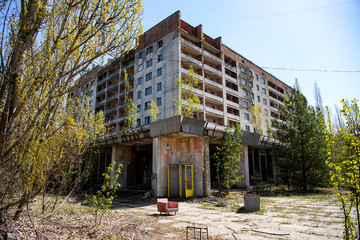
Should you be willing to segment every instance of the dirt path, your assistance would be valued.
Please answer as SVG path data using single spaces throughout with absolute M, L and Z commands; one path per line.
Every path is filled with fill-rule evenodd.
M 155 204 L 142 207 L 131 208 L 126 210 L 130 213 L 146 218 L 150 217 L 154 223 L 162 224 L 165 229 L 168 225 L 183 230 L 181 234 L 169 232 L 162 236 L 165 238 L 185 239 L 185 232 L 186 226 L 192 225 L 201 226 L 207 226 L 209 230 L 209 235 L 214 239 L 342 239 L 342 231 L 341 227 L 342 221 L 340 209 L 333 196 L 329 195 L 309 195 L 311 196 L 271 197 L 261 197 L 261 211 L 257 213 L 235 213 L 239 205 L 230 206 L 225 208 L 220 207 L 216 207 L 212 204 L 198 203 L 180 202 L 180 212 L 175 216 L 160 216 L 157 212 Z

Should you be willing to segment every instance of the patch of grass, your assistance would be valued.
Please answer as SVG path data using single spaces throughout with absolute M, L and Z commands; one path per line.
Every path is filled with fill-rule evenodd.
M 248 210 L 243 207 L 240 207 L 237 211 L 236 213 L 241 213 L 245 214 L 249 213 L 253 213 L 257 214 L 262 215 L 264 214 L 265 210 L 264 208 L 260 208 L 260 210 L 256 211 L 252 211 Z

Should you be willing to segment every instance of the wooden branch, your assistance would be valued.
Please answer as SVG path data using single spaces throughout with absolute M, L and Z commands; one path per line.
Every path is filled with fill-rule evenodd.
M 252 229 L 250 230 L 254 232 L 261 233 L 270 235 L 281 236 L 286 236 L 291 234 L 288 233 L 273 233 L 256 230 Z

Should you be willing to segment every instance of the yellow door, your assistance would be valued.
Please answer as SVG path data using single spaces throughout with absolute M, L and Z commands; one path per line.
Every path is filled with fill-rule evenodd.
M 185 192 L 186 198 L 188 197 L 192 197 L 194 196 L 193 183 L 193 165 L 192 165 L 188 164 L 190 165 L 185 165 Z

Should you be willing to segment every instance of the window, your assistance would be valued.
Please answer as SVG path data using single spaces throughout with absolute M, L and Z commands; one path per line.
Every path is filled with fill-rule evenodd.
M 251 93 L 251 99 L 254 99 L 254 93 Z
M 243 94 L 244 96 L 248 96 L 248 93 L 246 89 L 243 89 Z
M 137 126 L 140 126 L 141 124 L 141 119 L 137 119 Z
M 142 84 L 142 77 L 141 77 L 139 78 L 138 79 L 138 85 Z
M 146 55 L 147 55 L 153 52 L 153 46 L 151 46 L 147 48 L 146 51 Z
M 152 59 L 151 59 L 147 61 L 146 64 L 146 68 L 150 67 L 151 65 L 152 67 Z
M 257 90 L 259 91 L 260 90 L 259 85 L 256 85 Z
M 94 95 L 94 91 L 92 89 L 90 92 L 90 97 L 92 97 Z
M 93 101 L 90 101 L 89 104 L 90 107 L 93 106 Z
M 161 97 L 160 97 L 156 99 L 157 106 L 161 106 Z
M 149 116 L 147 117 L 145 117 L 145 125 L 147 125 L 151 123 L 151 117 Z
M 241 80 L 244 85 L 246 85 L 246 80 L 247 79 L 243 78 Z
M 253 72 L 249 71 L 249 76 L 252 77 L 252 73 Z
M 158 48 L 161 48 L 163 45 L 163 41 L 161 40 L 159 41 L 158 42 Z
M 141 112 L 141 104 L 140 104 L 138 105 L 137 106 L 137 112 Z
M 260 96 L 257 96 L 257 101 L 260 102 Z
M 94 86 L 95 82 L 94 80 L 93 82 L 92 80 L 91 85 Z
M 249 132 L 250 132 L 250 126 L 246 125 L 245 126 L 245 130 Z
M 158 62 L 162 61 L 162 54 L 159 54 L 158 57 Z
M 139 99 L 143 96 L 142 95 L 141 91 L 138 91 L 137 94 L 138 99 Z
M 258 82 L 259 78 L 259 77 L 256 73 L 255 77 Z
M 152 79 L 152 72 L 151 72 L 147 74 L 146 75 L 146 81 L 148 81 Z
M 241 67 L 241 72 L 244 73 L 245 73 L 245 68 L 243 67 Z
M 266 105 L 267 105 L 267 99 L 264 98 L 263 100 L 263 104 Z
M 266 117 L 268 114 L 268 110 L 266 109 L 264 110 Z
M 248 113 L 244 113 L 244 119 L 248 121 L 250 120 L 250 115 Z
M 243 107 L 248 109 L 249 107 L 249 106 L 248 102 L 244 101 L 243 103 Z
M 266 94 L 266 89 L 264 88 L 262 88 L 262 93 L 265 94 Z
M 142 57 L 143 59 L 143 52 L 139 52 L 138 56 L 140 60 Z
M 145 96 L 146 96 L 152 93 L 152 87 L 149 87 L 145 89 Z
M 158 68 L 160 69 L 157 69 L 157 76 L 161 76 L 162 74 L 162 68 Z
M 251 82 L 249 83 L 251 88 L 253 88 L 253 82 Z
M 138 72 L 139 72 L 143 70 L 143 65 L 141 63 L 138 67 Z
M 216 119 L 214 119 L 210 120 L 214 123 L 216 123 Z
M 263 78 L 261 78 L 261 81 L 264 85 L 266 82 L 267 81 Z
M 151 104 L 150 103 L 152 102 L 149 101 L 147 102 L 145 102 L 145 106 L 144 110 L 148 110 L 151 109 Z
M 158 83 L 157 84 L 157 91 L 163 90 L 162 89 L 162 82 Z

